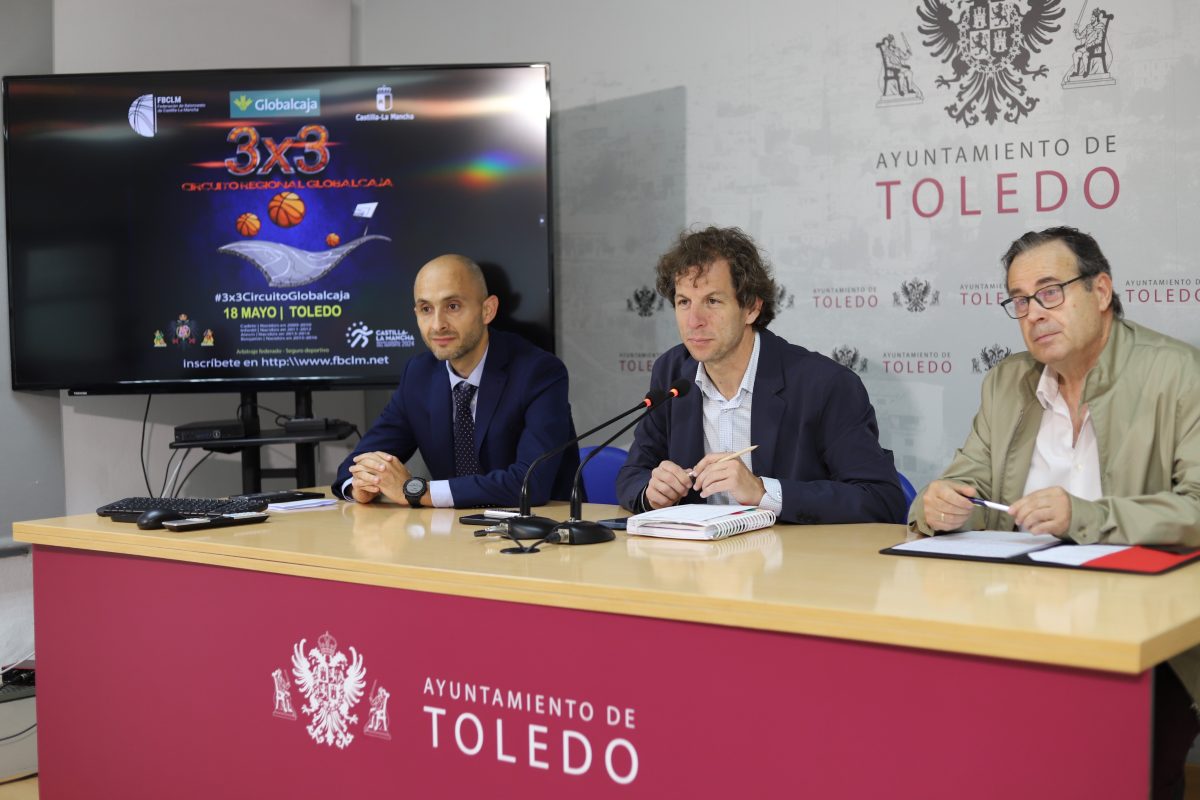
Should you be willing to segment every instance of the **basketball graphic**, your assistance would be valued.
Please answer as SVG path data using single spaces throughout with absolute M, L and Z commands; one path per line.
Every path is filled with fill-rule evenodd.
M 156 116 L 153 94 L 146 94 L 136 98 L 130 106 L 128 112 L 128 120 L 131 127 L 137 134 L 149 138 L 154 136 L 156 131 Z
M 268 211 L 271 221 L 277 225 L 285 228 L 294 226 L 303 220 L 305 209 L 305 205 L 298 195 L 292 192 L 281 192 L 271 199 L 268 206 Z
M 336 247 L 340 242 L 340 236 L 335 233 L 329 233 L 326 237 L 325 241 L 328 247 Z
M 237 218 L 236 227 L 238 231 L 242 236 L 251 237 L 257 235 L 261 227 L 261 222 L 257 215 L 252 213 L 247 212 L 242 214 Z

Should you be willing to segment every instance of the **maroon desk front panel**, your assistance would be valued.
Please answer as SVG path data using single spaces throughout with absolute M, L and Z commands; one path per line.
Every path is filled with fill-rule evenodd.
M 532 798 L 648 797 L 967 798 L 1144 798 L 1149 774 L 1151 673 L 1130 676 L 823 638 L 458 597 L 153 559 L 38 546 L 34 556 L 41 798 L 421 798 L 486 796 Z

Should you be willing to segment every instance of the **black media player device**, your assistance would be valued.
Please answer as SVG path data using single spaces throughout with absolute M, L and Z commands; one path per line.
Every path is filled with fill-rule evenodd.
M 223 420 L 205 421 L 190 423 L 178 426 L 174 429 L 175 443 L 187 443 L 217 441 L 224 439 L 233 439 L 245 437 L 245 427 L 243 421 L 236 419 Z

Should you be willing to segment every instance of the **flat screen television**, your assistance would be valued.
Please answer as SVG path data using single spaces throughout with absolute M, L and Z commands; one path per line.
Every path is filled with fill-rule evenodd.
M 424 350 L 412 306 L 412 278 L 423 263 L 442 253 L 464 253 L 479 262 L 502 305 L 497 325 L 521 333 L 549 350 L 554 346 L 549 157 L 549 69 L 545 64 L 206 71 L 4 77 L 3 104 L 9 307 L 13 389 L 67 389 L 76 393 L 292 390 L 395 385 L 409 357 Z

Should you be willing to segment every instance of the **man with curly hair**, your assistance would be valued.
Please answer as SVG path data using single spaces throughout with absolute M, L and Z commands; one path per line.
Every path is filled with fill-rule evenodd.
M 682 343 L 656 359 L 650 383 L 664 388 L 680 378 L 694 380 L 698 388 L 646 417 L 637 428 L 629 456 L 618 476 L 618 496 L 623 506 L 637 512 L 683 503 L 732 503 L 756 505 L 775 511 L 783 522 L 819 524 L 902 520 L 906 505 L 890 452 L 880 447 L 874 411 L 858 375 L 827 357 L 790 343 L 766 329 L 775 316 L 777 289 L 752 239 L 738 228 L 710 228 L 681 234 L 674 248 L 660 258 L 657 268 L 657 292 L 673 305 Z M 752 445 L 757 448 L 739 458 L 725 458 Z

